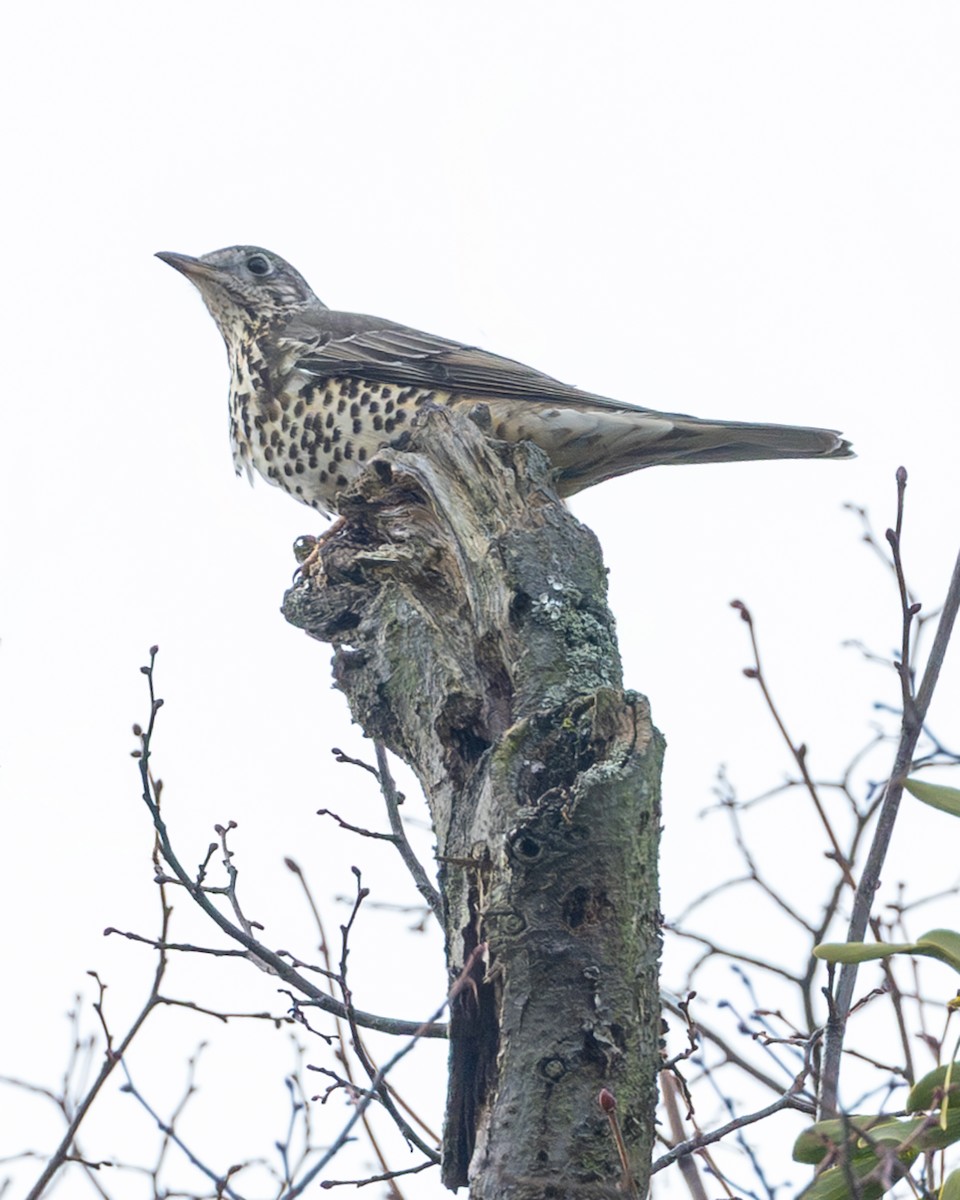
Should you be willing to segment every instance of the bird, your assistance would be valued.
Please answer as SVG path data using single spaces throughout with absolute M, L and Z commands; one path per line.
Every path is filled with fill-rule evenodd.
M 376 316 L 333 310 L 320 301 L 301 274 L 280 256 L 257 246 L 232 246 L 195 257 L 163 251 L 156 256 L 188 278 L 198 289 L 226 344 L 231 376 L 229 399 L 230 433 L 235 469 L 252 481 L 254 472 L 327 517 L 338 514 L 338 495 L 356 478 L 375 454 L 409 429 L 419 409 L 433 405 L 472 411 L 480 404 L 489 410 L 488 433 L 505 442 L 533 441 L 547 454 L 558 493 L 563 499 L 605 480 L 649 466 L 791 458 L 853 458 L 851 444 L 836 431 L 810 427 L 704 419 L 632 405 L 574 387 L 512 359 Z

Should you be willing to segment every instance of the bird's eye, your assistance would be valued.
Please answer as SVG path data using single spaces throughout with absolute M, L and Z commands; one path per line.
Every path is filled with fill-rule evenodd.
M 268 260 L 263 255 L 254 255 L 247 259 L 246 265 L 248 270 L 253 274 L 257 276 L 265 276 L 271 273 L 272 267 Z

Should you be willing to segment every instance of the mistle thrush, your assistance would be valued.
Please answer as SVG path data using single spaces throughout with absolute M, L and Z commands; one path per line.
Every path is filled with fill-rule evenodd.
M 490 410 L 492 435 L 506 441 L 532 440 L 550 457 L 559 494 L 565 497 L 607 479 L 652 465 L 790 458 L 851 458 L 850 445 L 836 431 L 781 425 L 706 420 L 633 406 L 569 386 L 516 361 L 377 317 L 331 310 L 316 297 L 302 276 L 279 256 L 260 248 L 240 245 L 195 258 L 170 252 L 157 255 L 196 284 L 225 341 L 231 370 L 230 431 L 236 472 L 254 472 L 322 513 L 336 513 L 338 493 L 356 477 L 373 455 L 407 429 L 419 408 L 426 404 L 471 408 L 480 403 Z

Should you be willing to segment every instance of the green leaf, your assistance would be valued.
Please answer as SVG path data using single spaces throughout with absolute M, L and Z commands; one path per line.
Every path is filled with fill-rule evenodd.
M 860 1146 L 881 1145 L 893 1148 L 904 1146 L 910 1141 L 910 1146 L 899 1156 L 905 1161 L 909 1161 L 916 1156 L 916 1148 L 925 1136 L 927 1131 L 920 1135 L 919 1139 L 912 1141 L 924 1123 L 925 1118 L 902 1119 L 892 1118 L 882 1124 L 870 1129 L 865 1139 L 861 1139 Z
M 851 1114 L 844 1117 L 819 1122 L 800 1133 L 794 1145 L 793 1160 L 816 1165 L 830 1153 L 844 1152 L 854 1161 L 871 1155 L 876 1163 L 876 1155 L 873 1148 L 878 1145 L 898 1147 L 908 1142 L 924 1124 L 926 1118 L 899 1119 L 881 1114 Z M 905 1152 L 905 1157 L 911 1159 L 917 1155 L 912 1144 Z
M 939 1200 L 960 1200 L 960 1170 L 953 1170 L 944 1180 L 939 1195 Z
M 947 1120 L 924 1129 L 922 1134 L 913 1139 L 911 1146 L 923 1151 L 936 1150 L 943 1150 L 948 1146 L 953 1146 L 955 1141 L 960 1141 L 960 1110 L 955 1110 L 947 1113 Z M 904 1124 L 911 1124 L 915 1128 L 919 1128 L 928 1117 L 917 1117 L 912 1121 L 905 1121 Z
M 906 1109 L 911 1112 L 926 1111 L 942 1105 L 942 1096 L 946 1085 L 947 1073 L 951 1073 L 950 1096 L 955 1098 L 960 1090 L 960 1061 L 937 1067 L 915 1083 L 911 1089 L 906 1102 Z M 941 1098 L 934 1100 L 934 1093 L 941 1093 Z M 957 1103 L 956 1099 L 952 1099 L 950 1103 Z
M 845 1154 L 854 1168 L 859 1164 L 878 1163 L 877 1148 L 893 1150 L 904 1166 L 913 1161 L 920 1152 L 942 1149 L 960 1140 L 960 1108 L 948 1110 L 945 1121 L 940 1124 L 932 1122 L 929 1116 L 899 1118 L 876 1114 L 852 1114 L 846 1117 L 819 1122 L 800 1133 L 793 1147 L 794 1161 L 817 1165 L 830 1155 L 836 1158 Z M 924 1091 L 927 1080 L 922 1080 L 915 1090 L 919 1098 L 932 1097 L 937 1087 L 942 1085 L 946 1068 L 940 1068 L 940 1083 L 935 1081 Z
M 879 1164 L 876 1155 L 870 1154 L 854 1159 L 846 1170 L 841 1166 L 830 1167 L 818 1175 L 809 1186 L 800 1193 L 800 1200 L 877 1200 L 888 1189 L 878 1180 L 857 1186 L 852 1194 L 849 1184 L 851 1173 L 855 1183 L 876 1170 Z M 889 1187 L 894 1187 L 905 1172 L 891 1171 Z
M 905 1118 L 883 1117 L 875 1119 L 873 1125 L 860 1125 L 851 1131 L 856 1140 L 851 1140 L 849 1151 L 855 1159 L 879 1146 L 896 1150 L 902 1161 L 911 1162 L 921 1150 L 940 1149 L 960 1138 L 960 1113 L 956 1113 L 957 1121 L 948 1120 L 946 1129 L 931 1123 L 928 1116 Z
M 960 1109 L 955 1107 L 947 1110 L 945 1122 L 941 1117 L 941 1124 L 932 1126 L 919 1135 L 913 1144 L 919 1149 L 924 1151 L 939 1150 L 960 1141 Z
M 850 942 L 846 943 L 823 943 L 813 948 L 813 956 L 827 961 L 843 963 L 858 963 L 885 958 L 898 953 L 906 953 L 935 958 L 960 971 L 960 932 L 939 929 L 927 932 L 914 943 L 902 943 L 898 944 Z
M 792 1154 L 794 1161 L 814 1165 L 822 1161 L 829 1151 L 836 1149 L 855 1137 L 862 1131 L 868 1131 L 887 1120 L 882 1114 L 851 1114 L 847 1117 L 820 1121 L 801 1132 L 795 1141 Z
M 914 779 L 907 779 L 904 784 L 905 790 L 922 802 L 951 815 L 960 817 L 960 789 L 924 782 Z
M 936 958 L 960 971 L 960 933 L 954 930 L 937 929 L 924 934 L 917 940 L 917 953 Z
M 813 948 L 813 956 L 831 962 L 846 963 L 857 963 L 889 957 L 899 952 L 916 952 L 916 943 L 898 944 L 850 942 L 846 943 L 822 943 Z

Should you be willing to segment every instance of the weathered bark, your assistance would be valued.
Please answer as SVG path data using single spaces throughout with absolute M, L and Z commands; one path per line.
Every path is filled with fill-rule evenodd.
M 641 1196 L 652 1143 L 659 1046 L 657 853 L 661 743 L 644 697 L 624 690 L 599 545 L 555 497 L 546 460 L 533 444 L 510 446 L 485 437 L 482 407 L 472 421 L 444 410 L 431 411 L 403 444 L 383 451 L 341 500 L 346 526 L 322 547 L 319 572 L 288 591 L 283 607 L 287 620 L 335 646 L 334 675 L 358 723 L 412 766 L 425 789 L 436 832 L 450 978 L 455 978 L 477 944 L 486 946 L 472 982 L 451 1004 L 451 1070 L 442 1177 L 451 1189 L 468 1183 L 477 1199 L 623 1196 L 616 1146 L 596 1098 L 604 1086 L 615 1095 Z

